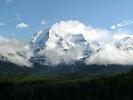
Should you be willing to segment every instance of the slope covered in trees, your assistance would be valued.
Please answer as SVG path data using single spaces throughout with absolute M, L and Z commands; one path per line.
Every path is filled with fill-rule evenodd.
M 129 71 L 133 66 L 129 65 L 126 66 L 122 65 L 87 65 L 83 63 L 79 62 L 76 63 L 71 65 L 67 65 L 63 64 L 56 66 L 50 66 L 42 65 L 38 63 L 34 63 L 33 66 L 29 67 L 23 66 L 19 66 L 10 62 L 4 62 L 0 61 L 0 74 L 30 74 L 51 75 L 68 74 L 68 75 L 71 74 L 78 74 L 83 76 L 94 75 L 100 75 L 105 74 L 107 75 L 116 73 L 125 72 Z
M 133 71 L 131 71 L 127 73 L 123 73 L 116 75 L 108 76 L 88 77 L 81 78 L 77 76 L 75 77 L 77 78 L 72 78 L 65 76 L 51 76 L 23 75 L 0 75 L 0 98 L 2 98 L 4 100 L 56 100 L 54 99 L 59 100 L 133 100 Z

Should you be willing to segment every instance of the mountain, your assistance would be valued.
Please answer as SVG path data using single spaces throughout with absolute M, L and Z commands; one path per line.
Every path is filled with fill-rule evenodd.
M 128 36 L 126 37 L 125 37 L 115 42 L 116 47 L 122 50 L 127 51 L 133 50 L 133 38 Z
M 84 33 L 62 33 L 54 31 L 50 28 L 47 28 L 49 29 L 38 31 L 40 32 L 35 33 L 30 43 L 30 46 L 33 51 L 33 55 L 31 59 L 31 61 L 33 64 L 33 66 L 32 67 L 20 66 L 12 63 L 8 61 L 6 57 L 0 56 L 1 61 L 0 62 L 0 73 L 4 73 L 9 74 L 7 73 L 27 74 L 71 74 L 90 75 L 109 74 L 123 72 L 127 71 L 133 66 L 131 65 L 115 65 L 117 64 L 109 65 L 99 65 L 95 64 L 91 65 L 86 65 L 84 62 L 85 59 L 90 57 L 91 56 L 96 54 L 102 50 L 104 50 L 104 48 L 100 45 L 102 45 L 100 42 L 95 40 L 96 41 L 87 40 L 85 37 Z M 133 38 L 131 37 L 125 37 L 121 39 L 114 42 L 114 44 L 117 48 L 126 52 L 130 50 L 133 50 Z M 61 58 L 55 57 L 59 55 L 57 53 L 61 54 L 61 55 L 65 61 L 67 59 L 65 58 L 66 56 L 69 60 L 67 64 L 63 63 L 60 63 L 54 66 L 49 64 L 45 64 L 46 59 L 47 60 L 46 56 L 42 52 L 47 53 L 45 52 L 51 51 L 55 53 L 49 53 L 52 60 L 60 59 Z M 20 53 L 22 52 L 18 52 L 16 53 L 20 56 L 26 55 L 22 53 Z M 9 56 L 13 57 L 14 56 L 13 54 L 9 54 Z M 77 55 L 73 57 L 72 55 L 75 54 Z M 83 52 L 77 52 L 77 50 L 81 51 Z M 69 63 L 69 61 L 72 61 L 72 63 Z
M 31 46 L 34 52 L 34 55 L 32 59 L 34 63 L 35 62 L 44 63 L 46 58 L 45 57 L 43 54 L 42 56 L 40 52 L 45 49 L 52 50 L 56 51 L 55 54 L 49 54 L 51 55 L 55 55 L 56 53 L 63 54 L 61 53 L 66 53 L 73 50 L 75 48 L 77 49 L 75 50 L 82 48 L 81 50 L 83 50 L 83 54 L 78 56 L 76 56 L 76 60 L 74 60 L 72 64 L 70 62 L 69 64 L 59 63 L 58 65 L 54 65 L 56 66 L 55 70 L 56 69 L 60 70 L 59 69 L 63 70 L 66 68 L 63 66 L 68 66 L 66 67 L 71 73 L 71 68 L 73 71 L 77 71 L 77 68 L 77 67 L 74 66 L 78 64 L 73 65 L 78 62 L 83 64 L 80 64 L 79 65 L 83 66 L 81 65 L 88 66 L 92 66 L 90 65 L 86 65 L 82 63 L 84 63 L 85 59 L 96 54 L 101 51 L 105 52 L 104 51 L 104 49 L 107 49 L 98 41 L 93 41 L 89 40 L 89 41 L 85 38 L 84 33 L 62 33 L 54 31 L 50 28 L 49 29 L 42 31 L 37 32 L 34 36 L 31 42 Z M 119 40 L 115 41 L 113 45 L 124 52 L 126 52 L 130 50 L 133 50 L 133 41 L 132 37 L 128 37 L 130 36 L 126 37 L 125 37 Z M 67 55 L 63 55 L 64 59 Z M 78 45 L 81 48 L 77 48 Z M 55 59 L 53 60 L 59 59 L 55 57 Z M 94 69 L 99 69 L 95 67 L 94 67 Z M 62 67 L 57 67 L 61 65 Z M 52 56 L 51 56 L 52 58 L 54 57 Z M 43 51 L 46 52 L 48 51 Z M 75 53 L 77 52 L 72 52 Z M 115 63 L 114 65 L 116 66 Z M 47 65 L 50 66 L 52 65 Z M 105 65 L 100 65 L 103 66 Z M 109 66 L 111 65 L 106 65 Z M 120 66 L 122 65 L 117 65 Z M 129 65 L 124 65 L 127 66 Z M 79 69 L 80 69 L 80 67 L 78 68 Z M 120 70 L 119 67 L 118 69 Z M 70 70 L 69 68 L 70 66 Z M 116 69 L 115 67 L 114 69 Z M 73 66 L 75 67 L 72 67 Z
M 49 36 L 49 29 L 44 30 L 46 31 L 42 31 L 42 30 L 34 34 L 34 35 L 31 41 L 31 48 L 35 51 L 39 51 L 39 50 L 44 48 L 45 46 L 45 42 L 48 40 Z
M 29 73 L 30 75 L 31 69 L 31 68 L 24 66 L 20 66 L 15 64 L 8 61 L 0 61 L 0 74 L 25 74 Z
M 62 33 L 62 34 L 57 32 L 53 32 L 50 28 L 43 31 L 42 30 L 34 34 L 33 38 L 32 39 L 30 44 L 32 49 L 34 53 L 34 57 L 33 55 L 32 60 L 36 62 L 36 61 L 43 62 L 45 61 L 45 58 L 43 54 L 42 56 L 40 52 L 44 50 L 44 49 L 47 50 L 53 50 L 61 54 L 66 54 L 64 53 L 70 52 L 75 49 L 82 49 L 80 50 L 84 53 L 81 55 L 77 55 L 77 57 L 75 57 L 76 61 L 79 60 L 83 59 L 90 56 L 93 53 L 95 53 L 99 51 L 100 49 L 100 43 L 97 42 L 99 41 L 90 41 L 86 40 L 86 39 L 83 33 Z

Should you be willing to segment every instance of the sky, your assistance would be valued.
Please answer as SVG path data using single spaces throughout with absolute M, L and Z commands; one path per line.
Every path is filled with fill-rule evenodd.
M 49 27 L 55 23 L 59 22 L 62 20 L 77 20 L 87 25 L 99 28 L 108 29 L 106 30 L 125 29 L 130 29 L 132 33 L 133 29 L 133 5 L 133 0 L 0 0 L 0 35 L 7 37 L 20 39 L 23 40 L 30 40 L 33 34 L 38 31 Z

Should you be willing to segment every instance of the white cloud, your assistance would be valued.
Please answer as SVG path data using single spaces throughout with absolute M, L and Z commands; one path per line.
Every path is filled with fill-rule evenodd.
M 103 65 L 112 64 L 116 64 L 129 65 L 133 64 L 133 58 L 132 60 L 133 54 L 133 50 L 126 51 L 122 49 L 117 48 L 114 43 L 115 41 L 129 36 L 133 39 L 133 35 L 132 35 L 125 33 L 115 33 L 107 30 L 96 28 L 91 27 L 83 24 L 78 21 L 74 21 L 70 20 L 72 21 L 62 21 L 53 25 L 49 32 L 49 38 L 47 42 L 46 43 L 46 48 L 42 51 L 41 52 L 46 58 L 46 64 L 57 65 L 63 63 L 67 64 L 71 64 L 80 59 L 80 58 L 87 57 L 84 61 L 87 64 L 99 64 Z M 67 49 L 67 51 L 62 49 L 63 48 L 58 46 L 61 42 L 60 38 L 57 37 L 57 35 L 61 37 L 65 41 L 69 41 L 70 43 L 71 36 L 76 35 L 78 34 L 82 34 L 85 40 L 87 40 L 89 44 L 92 41 L 96 41 L 100 43 L 99 49 L 99 51 L 95 50 L 91 55 L 84 55 L 86 54 L 86 50 L 92 49 L 96 49 L 94 48 L 86 48 L 85 46 L 71 42 L 72 46 Z M 107 41 L 107 39 L 110 39 L 110 41 Z M 72 39 L 74 39 L 73 37 Z
M 66 51 L 62 50 L 55 48 L 57 49 L 43 49 L 45 50 L 41 51 L 41 55 L 42 54 L 45 56 L 46 60 L 46 62 L 44 63 L 51 65 L 55 66 L 53 65 L 63 64 L 69 64 L 67 65 L 72 64 L 76 61 L 80 59 L 83 55 L 85 48 L 82 46 L 78 45 L 74 47 L 69 49 L 69 50 Z
M 114 44 L 108 43 L 104 44 L 103 44 L 102 48 L 103 48 L 101 51 L 96 53 L 88 58 L 87 58 L 85 62 L 90 65 L 91 64 L 95 64 L 104 65 L 113 64 L 128 65 L 132 65 L 133 63 L 133 58 L 132 60 L 133 54 L 133 50 L 129 51 L 125 51 L 117 48 Z
M 88 47 L 81 45 L 83 44 L 77 44 L 76 42 L 70 41 L 75 39 L 74 36 L 76 36 L 80 34 L 80 37 L 76 38 L 76 40 L 79 39 L 81 39 L 83 36 L 84 40 L 85 40 L 89 42 L 94 41 L 106 41 L 107 37 L 109 33 L 109 31 L 102 29 L 95 28 L 88 26 L 87 26 L 83 24 L 78 21 L 75 21 L 71 20 L 69 21 L 62 21 L 59 23 L 54 24 L 49 31 L 49 38 L 47 42 L 46 43 L 46 48 L 42 51 L 41 52 L 46 58 L 46 63 L 48 63 L 52 65 L 57 65 L 61 63 L 71 64 L 77 60 L 78 60 L 84 56 L 86 49 L 89 53 L 89 51 Z M 64 45 L 62 46 L 67 47 L 67 43 L 64 42 L 66 42 L 70 43 L 71 46 L 72 44 L 72 47 L 68 47 L 67 51 L 65 51 L 60 47 L 59 43 L 61 43 L 60 37 L 64 40 L 61 45 Z
M 78 21 L 75 21 L 71 20 L 69 21 L 62 21 L 59 23 L 54 24 L 51 29 L 50 32 L 54 34 L 54 33 L 58 33 L 59 35 L 64 37 L 66 34 L 66 36 L 70 34 L 70 33 L 74 34 L 78 34 L 81 33 L 84 37 L 85 39 L 89 41 L 92 40 L 101 40 L 105 39 L 105 38 L 109 33 L 109 31 L 102 29 L 96 28 L 90 27 L 92 26 L 87 26 L 83 24 Z
M 113 39 L 115 40 L 119 40 L 126 37 L 130 37 L 133 38 L 133 35 L 126 33 L 117 33 L 113 35 Z
M 41 25 L 45 25 L 46 24 L 46 20 L 43 20 L 41 23 Z
M 109 28 L 113 30 L 116 29 L 117 26 L 115 25 L 113 25 Z
M 31 51 L 29 46 L 21 41 L 21 42 L 16 40 L 10 39 L 0 36 L 0 46 L 1 44 L 0 49 L 0 60 L 9 61 L 18 65 L 26 66 L 30 66 L 32 65 L 30 61 L 30 59 L 32 55 L 32 51 Z
M 0 22 L 0 26 L 5 26 L 6 24 L 4 22 Z
M 132 25 L 133 24 L 133 20 L 124 20 L 120 22 L 111 26 L 110 29 L 114 30 L 115 29 L 120 28 L 126 26 Z
M 16 28 L 22 29 L 27 28 L 30 26 L 28 25 L 23 22 L 19 23 L 16 25 Z

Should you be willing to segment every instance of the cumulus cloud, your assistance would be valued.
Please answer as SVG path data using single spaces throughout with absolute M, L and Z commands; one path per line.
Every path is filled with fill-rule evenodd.
M 133 20 L 124 20 L 120 22 L 111 26 L 110 29 L 114 30 L 115 29 L 120 28 L 126 26 L 132 25 L 133 24 Z
M 46 20 L 42 20 L 41 25 L 45 25 L 46 24 Z
M 62 21 L 59 23 L 54 24 L 51 29 L 50 31 L 54 33 L 59 33 L 59 35 L 64 37 L 66 34 L 66 36 L 70 34 L 79 34 L 79 33 L 83 35 L 85 39 L 89 41 L 92 40 L 100 40 L 105 39 L 106 35 L 107 37 L 108 31 L 103 29 L 94 28 L 90 26 L 87 26 L 83 24 L 78 21 L 75 21 L 71 20 L 69 21 Z
M 29 25 L 23 22 L 19 23 L 16 25 L 16 28 L 22 29 L 30 27 L 29 26 Z
M 21 41 L 21 42 L 16 40 L 10 39 L 0 36 L 0 46 L 1 44 L 0 51 L 0 60 L 7 61 L 14 63 L 18 65 L 26 66 L 30 66 L 32 65 L 30 61 L 29 61 L 32 55 L 32 51 L 31 51 L 29 46 Z

